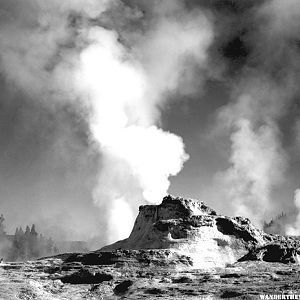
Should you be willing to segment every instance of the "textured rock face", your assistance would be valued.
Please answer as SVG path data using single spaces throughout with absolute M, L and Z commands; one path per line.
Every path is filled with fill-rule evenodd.
M 203 202 L 197 200 L 166 196 L 160 205 L 148 205 L 140 207 L 139 213 L 130 236 L 126 239 L 104 247 L 99 251 L 111 251 L 119 249 L 170 249 L 179 253 L 191 257 L 193 263 L 193 267 L 198 268 L 225 267 L 223 266 L 233 263 L 248 253 L 250 248 L 264 246 L 271 238 L 262 231 L 255 228 L 248 219 L 239 217 L 233 218 L 218 215 L 215 211 L 210 208 Z

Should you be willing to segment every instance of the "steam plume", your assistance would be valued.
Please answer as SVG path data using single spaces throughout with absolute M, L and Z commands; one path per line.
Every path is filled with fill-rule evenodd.
M 297 218 L 294 224 L 286 226 L 286 234 L 289 235 L 294 235 L 292 236 L 300 235 L 300 215 L 298 212 Z M 295 192 L 294 197 L 294 202 L 296 207 L 299 212 L 300 210 L 300 191 L 298 188 Z
M 241 78 L 234 78 L 235 83 L 232 90 L 232 102 L 219 111 L 219 124 L 229 130 L 231 143 L 231 152 L 229 160 L 230 166 L 226 171 L 218 173 L 216 178 L 217 184 L 223 193 L 226 204 L 230 203 L 234 213 L 249 216 L 258 224 L 262 224 L 265 214 L 275 208 L 276 204 L 272 200 L 272 190 L 283 182 L 288 163 L 288 156 L 282 144 L 282 137 L 279 122 L 288 111 L 294 96 L 299 92 L 296 81 L 300 77 L 296 66 L 299 62 L 299 54 L 296 44 L 297 35 L 295 29 L 300 24 L 296 20 L 299 10 L 299 4 L 295 1 L 274 1 L 266 2 L 266 3 L 252 10 L 251 17 L 255 22 L 254 32 L 243 36 L 246 59 L 240 70 Z M 285 204 L 283 200 L 279 205 L 283 211 Z
M 83 94 L 88 94 L 92 104 L 93 110 L 91 118 L 91 129 L 94 137 L 100 144 L 103 162 L 98 184 L 94 194 L 95 202 L 102 206 L 107 206 L 112 209 L 115 215 L 122 216 L 115 223 L 115 218 L 110 218 L 108 230 L 112 239 L 125 237 L 123 229 L 127 228 L 128 234 L 134 221 L 130 213 L 124 215 L 124 211 L 129 211 L 137 206 L 143 199 L 149 202 L 158 203 L 168 190 L 169 184 L 168 176 L 177 174 L 188 157 L 184 150 L 182 139 L 155 126 L 159 117 L 159 108 L 164 105 L 166 93 L 176 90 L 180 82 L 179 78 L 186 67 L 185 59 L 190 58 L 201 64 L 205 61 L 205 52 L 211 40 L 211 31 L 208 21 L 201 15 L 184 15 L 182 19 L 176 20 L 172 18 L 158 17 L 158 23 L 146 33 L 146 37 L 140 37 L 131 53 L 118 42 L 116 33 L 102 28 L 96 27 L 89 30 L 88 37 L 91 43 L 81 54 L 78 84 L 82 86 Z M 200 25 L 205 25 L 203 32 L 199 31 Z M 171 31 L 177 31 L 177 36 L 171 35 Z M 121 229 L 123 234 L 118 234 Z
M 183 164 L 188 158 L 181 138 L 159 128 L 160 111 L 168 100 L 168 94 L 180 89 L 183 93 L 187 93 L 193 85 L 193 77 L 186 71 L 195 64 L 204 69 L 206 65 L 206 52 L 212 40 L 212 30 L 210 22 L 200 10 L 193 12 L 187 11 L 180 1 L 155 2 L 151 8 L 153 14 L 143 33 L 134 28 L 117 30 L 118 24 L 111 24 L 111 29 L 100 25 L 103 13 L 113 14 L 116 7 L 125 5 L 118 1 L 34 1 L 16 1 L 8 6 L 2 19 L 0 32 L 1 68 L 7 80 L 43 106 L 55 111 L 61 109 L 62 104 L 75 107 L 77 112 L 89 124 L 90 140 L 96 142 L 96 147 L 101 155 L 101 167 L 93 192 L 94 202 L 105 212 L 108 219 L 103 222 L 108 224 L 107 235 L 110 241 L 127 236 L 133 222 L 132 210 L 145 201 L 156 203 L 166 194 L 170 183 L 168 178 L 177 174 L 182 168 Z M 128 15 L 124 16 L 124 22 L 131 18 L 134 11 L 128 8 Z M 130 40 L 130 48 L 121 42 Z M 142 16 L 141 10 L 137 16 Z
M 225 203 L 230 203 L 235 214 L 248 216 L 258 224 L 262 224 L 266 211 L 271 209 L 275 203 L 271 201 L 271 192 L 274 187 L 283 182 L 284 174 L 287 164 L 287 157 L 282 147 L 280 139 L 280 133 L 276 121 L 279 115 L 283 112 L 281 105 L 285 102 L 281 102 L 280 96 L 282 92 L 273 86 L 271 87 L 265 85 L 266 80 L 260 79 L 264 82 L 263 86 L 255 80 L 250 79 L 251 87 L 238 97 L 236 103 L 228 106 L 219 113 L 220 121 L 227 124 L 228 128 L 232 130 L 230 138 L 231 142 L 231 152 L 229 161 L 231 165 L 226 171 L 218 174 L 217 179 L 218 184 L 225 196 Z

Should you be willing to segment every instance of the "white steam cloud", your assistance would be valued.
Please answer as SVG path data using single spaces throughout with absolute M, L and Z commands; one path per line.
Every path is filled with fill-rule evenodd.
M 244 65 L 239 77 L 236 81 L 232 93 L 233 101 L 218 112 L 218 130 L 229 130 L 231 145 L 231 150 L 228 169 L 217 174 L 216 179 L 217 188 L 224 199 L 224 205 L 229 205 L 233 215 L 237 214 L 249 217 L 261 226 L 267 215 L 275 212 L 278 208 L 272 199 L 272 193 L 274 186 L 278 188 L 285 179 L 285 172 L 288 166 L 288 157 L 283 146 L 279 123 L 280 119 L 285 115 L 293 98 L 298 91 L 297 77 L 299 79 L 296 65 L 300 60 L 296 41 L 298 32 L 295 28 L 299 28 L 299 23 L 296 19 L 299 14 L 299 1 L 279 1 L 270 1 L 253 11 L 256 22 L 256 34 L 247 37 L 246 43 L 249 47 L 247 60 L 248 64 Z M 285 212 L 285 201 L 281 201 L 279 209 Z
M 0 37 L 1 69 L 10 82 L 47 106 L 54 108 L 57 103 L 65 102 L 80 107 L 88 118 L 92 139 L 97 142 L 101 157 L 101 168 L 98 180 L 93 193 L 95 202 L 102 210 L 107 212 L 107 237 L 109 241 L 126 237 L 133 223 L 133 212 L 138 205 L 145 202 L 158 203 L 167 192 L 170 183 L 168 178 L 179 173 L 188 157 L 181 138 L 159 128 L 160 111 L 168 99 L 168 94 L 179 90 L 185 94 L 193 87 L 192 64 L 205 69 L 206 65 L 206 52 L 212 40 L 212 30 L 210 22 L 201 11 L 187 12 L 178 1 L 153 4 L 154 21 L 149 23 L 144 32 L 133 32 L 134 41 L 129 48 L 121 43 L 122 33 L 96 25 L 95 18 L 101 18 L 101 13 L 106 11 L 109 15 L 111 5 L 118 5 L 118 1 L 31 1 L 16 1 L 10 5 L 10 13 L 1 17 Z
M 121 215 L 130 208 L 135 209 L 137 205 L 145 200 L 152 203 L 159 203 L 167 191 L 170 183 L 168 178 L 177 174 L 182 168 L 183 164 L 188 158 L 181 138 L 160 129 L 156 126 L 159 116 L 159 109 L 165 101 L 165 93 L 170 92 L 178 88 L 181 82 L 180 78 L 187 65 L 186 59 L 195 59 L 199 64 L 203 64 L 205 60 L 205 52 L 211 40 L 211 30 L 207 21 L 203 15 L 197 15 L 192 19 L 187 16 L 182 20 L 161 20 L 159 24 L 138 42 L 134 50 L 130 52 L 118 42 L 118 37 L 116 33 L 102 28 L 95 27 L 89 30 L 88 37 L 91 44 L 81 52 L 77 86 L 82 86 L 82 93 L 88 96 L 93 111 L 91 117 L 91 129 L 94 137 L 99 143 L 101 150 L 103 162 L 98 185 L 94 193 L 95 202 L 102 206 L 108 206 L 117 215 Z M 131 213 L 122 218 L 108 218 L 108 230 L 111 241 L 125 237 L 124 230 L 129 233 L 134 220 Z M 127 209 L 123 209 L 125 205 L 117 205 L 121 200 L 127 205 Z M 204 23 L 203 33 L 198 31 Z M 171 34 L 176 31 L 176 35 Z
M 231 167 L 224 172 L 219 173 L 217 179 L 221 194 L 225 197 L 224 201 L 234 210 L 234 215 L 238 215 L 247 216 L 257 224 L 262 224 L 267 209 L 272 207 L 271 194 L 271 189 L 278 184 L 282 182 L 283 173 L 286 166 L 285 155 L 279 145 L 276 131 L 274 131 L 274 126 L 263 125 L 255 131 L 250 120 L 246 119 L 238 119 L 235 124 L 235 130 L 230 137 L 232 143 L 230 161 Z
M 230 166 L 226 171 L 217 174 L 216 181 L 221 193 L 224 197 L 224 203 L 228 204 L 235 215 L 240 215 L 249 217 L 258 225 L 262 225 L 264 219 L 267 211 L 271 209 L 274 204 L 271 199 L 271 193 L 273 188 L 284 181 L 284 173 L 287 167 L 287 157 L 282 147 L 280 139 L 280 133 L 276 121 L 284 112 L 285 102 L 281 100 L 286 98 L 285 90 L 277 87 L 267 78 L 260 76 L 256 79 L 250 78 L 245 78 L 244 84 L 240 84 L 241 95 L 236 95 L 237 99 L 235 103 L 228 105 L 219 112 L 219 124 L 223 126 L 222 130 L 227 129 L 231 130 L 231 152 L 229 160 Z
M 292 225 L 290 225 L 286 226 L 286 234 L 289 235 L 295 236 L 300 235 L 300 214 L 298 213 L 295 223 Z M 294 194 L 294 202 L 296 207 L 299 212 L 300 210 L 300 189 L 297 189 Z

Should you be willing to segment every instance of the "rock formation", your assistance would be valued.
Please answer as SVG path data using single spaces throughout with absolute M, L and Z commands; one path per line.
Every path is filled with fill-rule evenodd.
M 169 196 L 165 197 L 160 205 L 149 205 L 141 206 L 131 234 L 128 238 L 104 247 L 99 251 L 111 251 L 119 249 L 169 249 L 178 253 L 191 257 L 193 268 L 223 267 L 236 261 L 247 254 L 249 250 L 255 247 L 261 247 L 274 240 L 272 236 L 267 234 L 253 226 L 249 219 L 240 217 L 236 217 L 232 218 L 219 215 L 202 201 Z

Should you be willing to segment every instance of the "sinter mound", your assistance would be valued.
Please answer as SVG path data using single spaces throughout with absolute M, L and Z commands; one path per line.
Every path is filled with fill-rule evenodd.
M 281 262 L 297 262 L 299 242 L 292 238 L 267 234 L 253 226 L 249 219 L 241 217 L 230 217 L 219 215 L 202 201 L 170 196 L 165 197 L 160 205 L 149 205 L 141 206 L 131 234 L 128 238 L 102 248 L 97 253 L 126 250 L 168 249 L 173 253 L 190 258 L 191 264 L 194 268 L 200 268 L 223 267 L 238 261 L 249 260 L 261 260 Z M 280 254 L 277 253 L 280 248 Z

